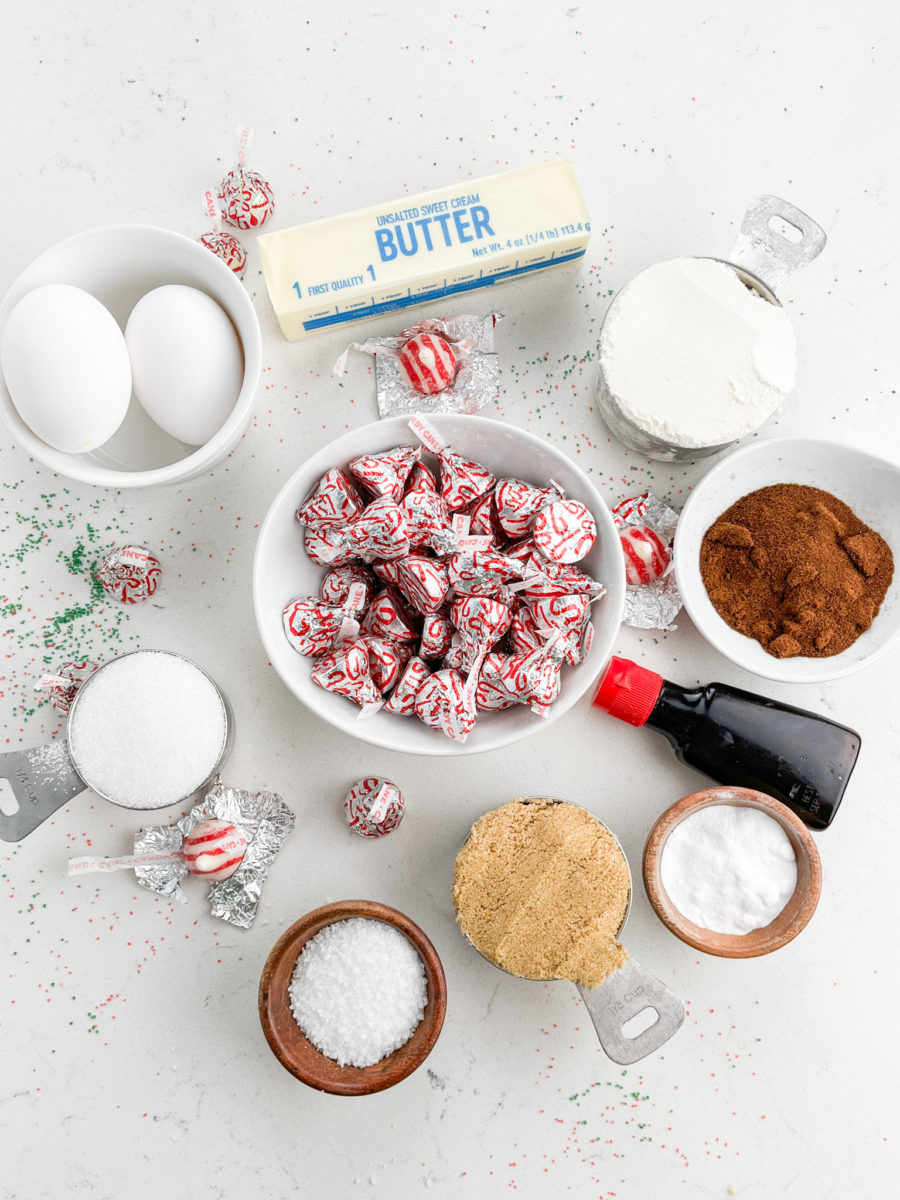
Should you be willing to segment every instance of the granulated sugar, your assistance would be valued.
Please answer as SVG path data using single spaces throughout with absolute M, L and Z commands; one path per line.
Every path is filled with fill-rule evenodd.
M 160 651 L 140 651 L 112 661 L 93 676 L 77 699 L 70 718 L 69 749 L 77 770 L 89 787 L 122 805 L 135 808 L 163 807 L 187 797 L 208 779 L 218 763 L 226 739 L 227 721 L 224 705 L 217 688 L 198 667 L 177 655 Z
M 352 918 L 326 926 L 306 944 L 299 957 L 291 980 L 290 997 L 293 1014 L 305 1036 L 324 1054 L 342 1066 L 364 1067 L 374 1064 L 407 1042 L 423 1018 L 427 997 L 424 967 L 416 949 L 400 931 L 378 920 Z

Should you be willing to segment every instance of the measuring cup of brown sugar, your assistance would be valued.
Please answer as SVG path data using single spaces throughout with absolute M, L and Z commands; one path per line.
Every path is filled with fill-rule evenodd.
M 684 1018 L 684 1004 L 660 981 L 630 958 L 618 939 L 630 909 L 633 881 L 624 851 L 612 832 L 588 810 L 560 799 L 522 798 L 487 813 L 473 826 L 455 861 L 452 894 L 457 920 L 468 941 L 489 962 L 512 975 L 529 980 L 567 979 L 576 984 L 605 1053 L 624 1066 L 642 1059 L 662 1046 L 678 1029 Z
M 141 810 L 158 809 L 185 801 L 216 777 L 233 742 L 234 716 L 225 695 L 201 667 L 181 654 L 154 649 L 133 651 L 106 662 L 83 683 L 69 709 L 66 737 L 32 748 L 0 754 L 0 840 L 19 842 L 59 809 L 87 789 L 121 807 Z

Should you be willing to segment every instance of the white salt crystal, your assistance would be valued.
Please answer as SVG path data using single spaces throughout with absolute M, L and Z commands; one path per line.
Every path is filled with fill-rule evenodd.
M 132 808 L 161 807 L 185 799 L 208 779 L 219 761 L 226 739 L 227 721 L 223 700 L 216 687 L 198 667 L 178 655 L 162 651 L 138 651 L 109 662 L 86 683 L 71 712 L 69 727 L 69 749 L 77 770 L 89 787 L 119 804 Z
M 362 1067 L 374 1064 L 407 1042 L 423 1018 L 427 995 L 425 972 L 419 953 L 402 932 L 381 921 L 363 918 L 352 918 L 326 926 L 306 944 L 298 958 L 290 988 L 291 1009 L 302 1031 L 321 1052 L 341 1064 Z

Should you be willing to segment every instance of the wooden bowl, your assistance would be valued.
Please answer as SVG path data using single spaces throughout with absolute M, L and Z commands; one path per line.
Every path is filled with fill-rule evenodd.
M 442 964 L 431 942 L 419 927 L 401 912 L 377 902 L 350 900 L 326 905 L 306 914 L 285 932 L 268 955 L 261 977 L 258 1000 L 260 1019 L 268 1043 L 281 1064 L 298 1079 L 313 1088 L 338 1095 L 366 1095 L 391 1087 L 412 1073 L 428 1056 L 441 1031 L 446 1009 L 446 982 Z M 381 921 L 394 927 L 406 936 L 420 955 L 426 975 L 426 1007 L 420 1024 L 405 1044 L 375 1064 L 365 1067 L 342 1066 L 319 1051 L 304 1035 L 294 1017 L 290 1006 L 289 989 L 296 962 L 306 942 L 329 924 L 358 917 Z
M 643 854 L 643 879 L 649 899 L 658 917 L 681 940 L 703 952 L 728 958 L 747 958 L 767 954 L 782 947 L 798 935 L 809 921 L 817 905 L 821 890 L 822 869 L 817 847 L 808 829 L 793 812 L 777 800 L 763 793 L 750 789 L 721 787 L 703 790 L 686 796 L 668 808 L 660 817 L 650 831 Z M 677 909 L 664 889 L 661 878 L 662 853 L 669 834 L 683 819 L 699 810 L 714 805 L 744 806 L 758 809 L 777 820 L 788 837 L 794 850 L 797 866 L 797 882 L 794 893 L 784 908 L 769 925 L 741 935 L 734 935 L 710 931 L 692 922 Z

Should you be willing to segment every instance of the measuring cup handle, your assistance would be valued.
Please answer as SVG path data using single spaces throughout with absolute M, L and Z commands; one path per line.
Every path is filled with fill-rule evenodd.
M 578 985 L 578 990 L 590 1015 L 603 1050 L 616 1063 L 627 1066 L 658 1050 L 676 1032 L 684 1020 L 685 1012 L 683 1003 L 658 979 L 645 970 L 631 957 L 595 989 Z M 631 1019 L 647 1009 L 653 1010 L 658 1018 L 647 1028 L 633 1037 L 626 1035 L 622 1029 Z
M 11 751 L 0 754 L 0 781 L 5 780 L 11 790 L 0 793 L 0 839 L 9 842 L 18 842 L 27 836 L 45 820 L 83 791 L 87 786 L 75 770 L 68 753 L 67 742 L 61 741 L 20 751 Z
M 750 206 L 744 215 L 739 236 L 731 252 L 729 261 L 759 278 L 774 293 L 800 269 L 818 256 L 826 242 L 826 235 L 823 229 L 806 214 L 787 201 L 773 195 L 762 195 Z M 772 219 L 785 222 L 801 234 L 799 241 L 792 241 L 771 226 Z

